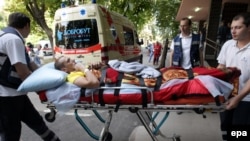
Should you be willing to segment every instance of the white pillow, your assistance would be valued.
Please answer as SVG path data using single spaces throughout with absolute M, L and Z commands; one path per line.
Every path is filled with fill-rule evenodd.
M 64 83 L 66 80 L 67 73 L 51 68 L 52 64 L 48 64 L 50 65 L 43 66 L 40 68 L 34 71 L 29 77 L 24 80 L 18 88 L 17 91 L 24 92 L 36 92 L 53 88 L 58 86 Z M 51 67 L 48 67 L 49 66 Z
M 50 69 L 55 69 L 54 65 L 55 63 L 54 62 L 50 62 L 50 63 L 45 64 L 41 67 L 52 68 Z

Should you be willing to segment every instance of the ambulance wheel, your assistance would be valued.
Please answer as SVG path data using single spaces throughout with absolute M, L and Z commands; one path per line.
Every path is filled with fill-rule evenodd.
M 55 120 L 56 115 L 55 117 L 56 114 L 56 111 L 53 109 L 51 109 L 51 112 L 45 114 L 45 117 L 46 121 L 50 122 L 54 122 Z
M 104 136 L 102 141 L 112 141 L 112 134 L 109 132 L 107 132 Z

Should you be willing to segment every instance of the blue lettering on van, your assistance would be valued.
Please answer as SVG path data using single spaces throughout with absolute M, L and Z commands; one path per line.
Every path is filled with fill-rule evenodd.
M 82 42 L 82 39 L 77 39 L 79 40 L 73 40 L 76 42 Z
M 84 9 L 80 10 L 80 14 L 83 15 L 87 14 L 86 13 L 86 11 L 87 10 Z
M 82 28 L 78 29 L 74 29 L 66 30 L 64 33 L 64 35 L 69 35 L 82 34 L 90 34 L 90 32 L 91 28 Z

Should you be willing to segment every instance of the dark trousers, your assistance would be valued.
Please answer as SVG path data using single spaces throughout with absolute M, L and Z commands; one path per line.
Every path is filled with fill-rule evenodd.
M 154 54 L 153 63 L 154 65 L 158 65 L 160 54 Z
M 235 127 L 250 127 L 250 102 L 247 102 L 241 101 L 235 109 L 225 111 L 225 112 L 220 113 L 221 126 L 221 130 L 225 133 L 222 136 L 223 140 L 228 140 L 228 136 L 230 135 L 230 131 L 228 134 L 228 130 L 229 131 Z
M 38 112 L 34 107 L 27 95 L 21 95 L 23 96 L 9 97 L 0 97 L 0 128 L 2 128 L 2 134 L 0 137 L 2 136 L 2 141 L 18 141 L 20 140 L 21 130 L 21 121 L 23 122 L 29 127 L 37 133 L 44 140 L 48 141 L 52 140 L 52 138 L 59 140 L 55 134 L 51 131 L 48 128 L 45 123 L 43 119 Z

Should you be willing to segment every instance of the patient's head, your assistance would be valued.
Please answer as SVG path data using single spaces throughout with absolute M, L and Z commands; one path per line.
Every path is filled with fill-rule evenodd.
M 65 71 L 65 72 L 69 73 L 75 70 L 75 60 L 72 59 L 68 57 L 62 56 L 61 56 L 55 60 L 55 68 L 59 70 Z

